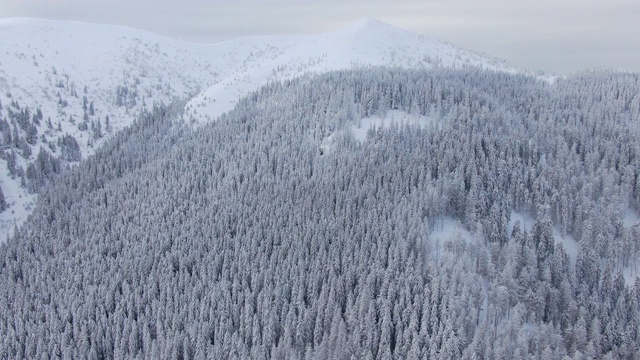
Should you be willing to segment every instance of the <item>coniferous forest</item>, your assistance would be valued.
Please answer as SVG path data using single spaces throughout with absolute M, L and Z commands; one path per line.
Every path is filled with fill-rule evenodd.
M 46 181 L 33 214 L 0 251 L 0 358 L 299 359 L 635 359 L 640 352 L 640 219 L 640 78 L 636 73 L 588 72 L 546 82 L 535 77 L 472 68 L 413 70 L 373 68 L 334 72 L 270 84 L 240 101 L 234 110 L 195 130 L 180 120 L 184 103 L 158 105 L 73 168 Z M 364 141 L 357 140 L 350 130 L 366 117 L 383 116 L 391 109 L 428 120 L 422 123 L 370 127 Z M 432 236 L 453 220 L 463 229 L 439 242 Z

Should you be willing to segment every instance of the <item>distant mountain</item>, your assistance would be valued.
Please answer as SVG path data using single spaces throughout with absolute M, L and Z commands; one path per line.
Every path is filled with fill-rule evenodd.
M 0 147 L 2 154 L 0 161 L 0 188 L 6 200 L 5 209 L 0 214 L 0 241 L 31 212 L 37 190 L 68 163 L 75 163 L 81 157 L 86 158 L 117 131 L 132 123 L 141 111 L 152 108 L 154 104 L 167 103 L 177 99 L 188 100 L 184 119 L 196 123 L 207 122 L 232 109 L 240 98 L 270 81 L 293 78 L 306 73 L 322 73 L 330 70 L 383 65 L 406 68 L 415 68 L 480 66 L 489 69 L 510 72 L 516 71 L 502 62 L 368 18 L 361 19 L 341 30 L 322 34 L 299 36 L 262 36 L 246 37 L 212 45 L 191 44 L 130 28 L 86 23 L 17 18 L 0 20 L 0 101 L 2 105 L 0 112 Z M 39 158 L 50 160 L 36 162 L 41 150 L 46 149 Z

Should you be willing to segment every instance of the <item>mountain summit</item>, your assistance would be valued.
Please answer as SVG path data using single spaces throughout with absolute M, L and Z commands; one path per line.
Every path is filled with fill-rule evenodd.
M 392 26 L 384 22 L 372 17 L 363 17 L 353 22 L 345 28 L 362 29 L 371 28 L 369 29 L 378 28 L 392 27 Z
M 370 66 L 389 66 L 405 68 L 430 68 L 436 66 L 452 67 L 477 66 L 492 70 L 512 72 L 516 71 L 503 62 L 487 58 L 473 52 L 399 28 L 395 27 L 372 18 L 365 17 L 339 30 L 319 34 L 303 36 L 272 36 L 248 37 L 226 42 L 213 46 L 215 54 L 232 57 L 231 67 L 225 68 L 226 76 L 192 99 L 187 107 L 189 118 L 199 122 L 211 121 L 223 113 L 232 109 L 239 98 L 258 88 L 269 81 L 291 79 L 304 74 L 315 74 L 333 70 Z

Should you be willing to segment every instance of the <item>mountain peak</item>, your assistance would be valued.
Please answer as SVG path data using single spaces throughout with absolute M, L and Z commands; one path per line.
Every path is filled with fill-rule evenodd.
M 365 26 L 377 26 L 384 25 L 382 26 L 387 26 L 389 25 L 375 18 L 366 16 L 367 17 L 363 17 L 356 21 L 356 24 L 358 24 L 364 27 Z
M 385 27 L 389 27 L 390 25 L 372 17 L 362 17 L 354 22 L 347 26 L 347 28 L 354 29 L 367 29 Z

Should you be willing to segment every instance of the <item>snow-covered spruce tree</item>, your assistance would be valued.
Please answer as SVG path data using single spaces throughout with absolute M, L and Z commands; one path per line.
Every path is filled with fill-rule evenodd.
M 1 186 L 0 188 L 0 212 L 1 212 L 7 209 L 8 205 L 5 198 L 2 188 Z

